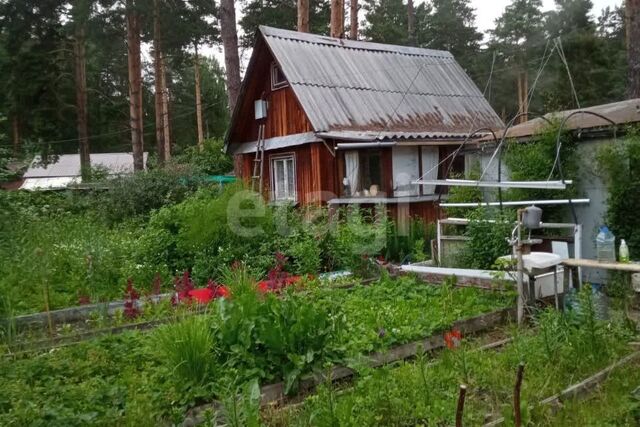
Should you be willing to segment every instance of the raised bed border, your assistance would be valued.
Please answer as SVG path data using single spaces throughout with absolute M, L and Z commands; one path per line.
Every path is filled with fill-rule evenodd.
M 593 375 L 577 383 L 571 385 L 560 392 L 554 395 L 537 402 L 539 406 L 550 405 L 554 414 L 561 407 L 562 403 L 568 400 L 580 397 L 587 394 L 598 385 L 607 379 L 610 373 L 617 368 L 630 362 L 640 357 L 640 351 L 636 351 L 616 361 L 607 367 L 599 371 Z M 505 420 L 503 416 L 497 419 L 484 424 L 484 427 L 494 427 L 504 424 Z
M 369 359 L 368 366 L 375 368 L 415 357 L 419 351 L 427 352 L 445 347 L 444 333 L 440 331 L 435 334 L 420 340 L 397 346 L 385 352 L 377 352 L 364 357 Z M 516 316 L 516 307 L 509 307 L 481 315 L 456 321 L 452 324 L 451 329 L 456 329 L 465 334 L 470 334 L 485 331 L 507 323 Z M 318 385 L 329 379 L 333 382 L 345 379 L 356 374 L 354 370 L 345 366 L 335 366 L 330 369 L 329 374 L 308 374 L 300 380 L 298 395 L 303 395 L 314 389 Z M 216 411 L 222 407 L 218 400 L 214 400 L 213 402 L 197 406 L 189 410 L 185 419 L 181 425 L 185 427 L 195 427 L 205 421 L 205 413 L 211 410 Z M 284 392 L 285 388 L 284 382 L 261 386 L 260 406 L 265 406 L 284 401 L 287 397 Z M 509 340 L 501 340 L 496 346 L 502 345 Z

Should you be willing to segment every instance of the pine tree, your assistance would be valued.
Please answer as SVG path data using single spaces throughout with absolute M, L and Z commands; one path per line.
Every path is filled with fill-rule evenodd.
M 468 68 L 472 63 L 479 49 L 479 44 L 482 38 L 475 25 L 475 11 L 471 6 L 469 0 L 432 0 L 430 13 L 419 13 L 422 17 L 418 20 L 417 37 L 419 46 L 450 51 L 464 68 Z

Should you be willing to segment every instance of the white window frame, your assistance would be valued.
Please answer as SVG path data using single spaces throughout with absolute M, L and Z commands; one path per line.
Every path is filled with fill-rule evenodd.
M 270 156 L 271 184 L 271 201 L 278 203 L 297 203 L 297 192 L 296 169 L 296 162 L 295 153 L 289 153 L 285 154 Z M 292 178 L 293 185 L 292 194 L 288 194 L 288 189 L 285 189 L 285 193 L 284 197 L 279 197 L 277 185 L 278 180 L 276 176 L 277 170 L 275 166 L 278 161 L 284 161 L 284 183 L 288 182 L 288 175 L 287 162 L 291 160 L 292 166 L 293 180 Z
M 277 82 L 276 79 L 279 72 L 284 78 L 284 74 L 281 69 L 276 62 L 272 62 L 271 67 L 271 88 L 272 90 L 276 90 L 289 86 L 289 84 L 285 77 L 284 81 Z

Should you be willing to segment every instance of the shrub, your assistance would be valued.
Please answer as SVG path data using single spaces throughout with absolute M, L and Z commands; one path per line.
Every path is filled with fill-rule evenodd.
M 470 216 L 470 221 L 465 231 L 465 236 L 469 238 L 461 255 L 462 264 L 467 268 L 487 269 L 491 269 L 498 257 L 509 254 L 510 247 L 507 241 L 514 225 L 507 214 L 500 214 L 494 210 L 482 209 L 476 209 Z M 490 223 L 489 220 L 496 220 Z
M 606 221 L 613 233 L 619 238 L 624 238 L 629 247 L 630 253 L 634 258 L 640 256 L 640 217 L 636 214 L 640 203 L 640 129 L 630 130 L 624 141 L 611 144 L 603 145 L 598 154 L 597 160 L 599 166 L 604 173 L 608 191 Z
M 204 141 L 204 146 L 202 150 L 196 146 L 191 146 L 185 149 L 184 152 L 174 158 L 174 163 L 179 164 L 186 164 L 193 168 L 195 173 L 201 175 L 223 175 L 229 173 L 233 168 L 233 159 L 223 151 L 224 143 L 221 139 L 211 138 Z
M 543 130 L 527 143 L 521 143 L 514 140 L 509 142 L 504 153 L 504 161 L 508 168 L 510 174 L 509 179 L 515 181 L 544 181 L 548 179 L 561 179 L 556 162 L 556 141 L 560 123 L 554 123 Z M 577 141 L 566 131 L 561 137 L 562 146 L 559 161 L 562 167 L 564 178 L 573 180 L 573 184 L 565 190 L 523 189 L 511 189 L 505 192 L 503 200 L 538 200 L 576 198 L 578 183 L 578 159 L 576 155 Z M 566 206 L 558 207 L 545 207 L 546 222 L 562 221 L 566 212 Z
M 110 222 L 119 222 L 129 218 L 148 214 L 155 209 L 181 202 L 197 188 L 197 182 L 188 178 L 193 175 L 189 169 L 167 169 L 138 172 L 134 174 L 101 181 L 107 188 L 95 194 L 96 200 L 96 207 Z

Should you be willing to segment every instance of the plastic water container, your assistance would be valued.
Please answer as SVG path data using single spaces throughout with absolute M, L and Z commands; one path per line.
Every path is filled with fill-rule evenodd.
M 615 249 L 615 237 L 608 228 L 607 226 L 603 226 L 599 228 L 599 232 L 596 238 L 597 257 L 598 261 L 603 262 L 616 262 Z

